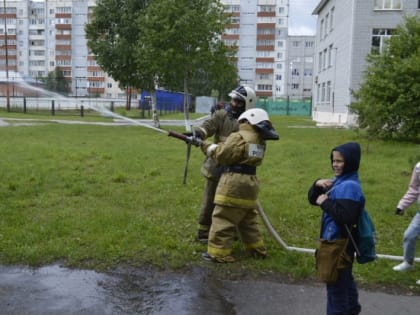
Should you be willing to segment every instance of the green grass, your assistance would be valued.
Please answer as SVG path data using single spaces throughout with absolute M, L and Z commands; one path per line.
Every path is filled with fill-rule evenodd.
M 204 179 L 200 176 L 200 167 L 204 156 L 199 149 L 193 148 L 190 161 L 187 185 L 182 184 L 186 148 L 184 143 L 149 129 L 136 126 L 123 126 L 115 127 L 84 125 L 43 124 L 43 125 L 1 128 L 0 157 L 0 264 L 44 265 L 60 260 L 71 266 L 92 268 L 99 270 L 126 264 L 137 266 L 148 264 L 176 269 L 207 265 L 199 256 L 207 248 L 194 241 Z M 269 142 L 265 160 L 258 170 L 261 186 L 260 201 L 273 226 L 289 246 L 314 248 L 319 231 L 320 209 L 307 204 L 307 190 L 316 178 L 332 176 L 329 161 L 329 152 L 334 146 L 349 141 L 359 141 L 363 149 L 360 176 L 366 199 L 366 205 L 375 223 L 378 236 L 377 251 L 382 254 L 402 255 L 402 234 L 417 210 L 414 204 L 403 217 L 395 216 L 394 210 L 399 199 L 406 191 L 414 161 L 419 158 L 420 146 L 412 143 L 370 141 L 358 132 L 344 129 L 316 128 L 310 118 L 292 117 L 273 117 L 273 122 L 280 135 L 280 141 Z M 235 244 L 234 253 L 240 260 L 232 265 L 216 265 L 209 267 L 230 275 L 241 274 L 277 274 L 297 280 L 314 279 L 314 258 L 309 254 L 286 251 L 280 247 L 262 226 L 269 254 L 266 260 L 242 259 L 240 244 Z M 420 272 L 396 273 L 391 270 L 396 261 L 380 260 L 367 265 L 355 265 L 355 274 L 359 283 L 375 287 L 402 288 L 418 294 L 420 290 L 415 285 L 415 280 L 420 279 Z M 181 132 L 180 126 L 172 128 Z

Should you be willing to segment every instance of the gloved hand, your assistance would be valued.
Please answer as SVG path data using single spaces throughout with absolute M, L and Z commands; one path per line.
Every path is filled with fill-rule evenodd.
M 199 139 L 204 140 L 204 136 L 201 130 L 197 129 L 194 129 L 194 132 L 184 132 L 183 135 L 185 135 L 189 137 L 193 137 L 194 136 Z
M 207 142 L 203 142 L 202 146 L 201 144 L 201 149 L 203 153 L 207 156 L 211 156 L 211 153 L 216 149 L 218 145 L 213 143 Z
M 198 133 L 194 132 L 184 132 L 183 135 L 185 135 L 187 137 L 185 141 L 188 144 L 192 144 L 196 146 L 201 146 L 203 142 L 202 138 L 200 137 L 201 133 L 199 131 Z
M 401 209 L 397 207 L 395 211 L 395 214 L 398 215 L 403 215 L 404 214 L 404 210 Z

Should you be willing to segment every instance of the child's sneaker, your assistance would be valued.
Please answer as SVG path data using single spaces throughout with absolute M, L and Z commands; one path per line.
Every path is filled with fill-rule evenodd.
M 396 271 L 410 271 L 414 269 L 414 265 L 407 262 L 408 261 L 403 261 L 402 263 L 393 267 L 393 270 Z

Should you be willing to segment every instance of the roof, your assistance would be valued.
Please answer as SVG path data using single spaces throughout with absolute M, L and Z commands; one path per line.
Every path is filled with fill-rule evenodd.
M 312 15 L 318 15 L 319 13 L 323 8 L 329 1 L 330 0 L 321 0 L 315 8 L 312 13 Z

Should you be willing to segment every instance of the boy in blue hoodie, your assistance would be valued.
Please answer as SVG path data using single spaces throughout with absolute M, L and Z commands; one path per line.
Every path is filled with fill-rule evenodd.
M 308 195 L 309 202 L 313 205 L 317 205 L 322 209 L 321 232 L 320 239 L 332 240 L 348 238 L 348 234 L 345 225 L 349 227 L 353 237 L 357 238 L 356 231 L 354 226 L 357 222 L 362 210 L 365 205 L 365 199 L 363 194 L 358 176 L 358 172 L 361 156 L 361 152 L 360 145 L 355 142 L 350 142 L 336 147 L 331 151 L 330 158 L 331 164 L 335 177 L 331 179 L 317 179 L 309 190 Z M 338 277 L 335 283 L 326 283 L 327 295 L 327 315 L 338 314 L 349 315 L 358 314 L 362 311 L 358 299 L 358 291 L 352 273 L 352 269 L 355 250 L 351 240 L 347 244 L 346 250 L 349 260 L 344 268 L 338 270 Z

